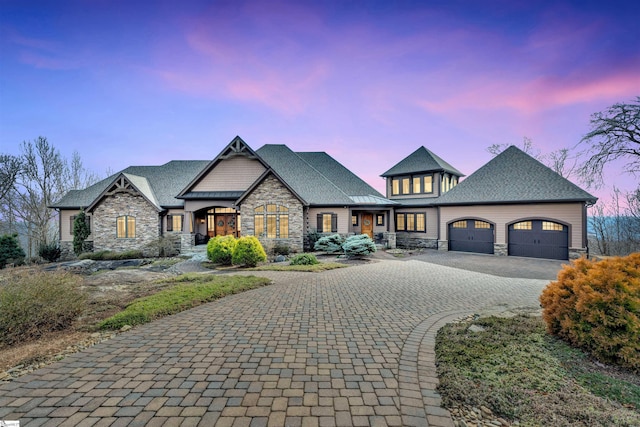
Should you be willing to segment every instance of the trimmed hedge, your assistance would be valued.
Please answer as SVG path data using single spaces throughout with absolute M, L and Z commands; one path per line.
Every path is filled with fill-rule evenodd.
M 233 252 L 232 261 L 234 265 L 243 265 L 249 267 L 255 267 L 258 263 L 266 261 L 267 257 L 263 247 L 259 240 L 253 236 L 246 236 L 238 239 L 237 244 Z
M 82 253 L 78 258 L 82 260 L 85 259 L 89 259 L 97 261 L 104 260 L 116 260 L 137 259 L 144 258 L 142 251 L 136 250 L 130 250 L 123 252 L 116 252 L 104 250 L 102 251 Z
M 231 265 L 234 251 L 237 245 L 237 241 L 234 236 L 230 235 L 225 236 L 217 236 L 209 241 L 207 244 L 207 256 L 212 262 L 227 265 Z
M 573 345 L 583 348 L 604 362 L 618 363 L 640 373 L 640 253 L 635 253 L 625 257 L 618 257 L 594 262 L 583 258 L 572 262 L 561 270 L 556 281 L 549 284 L 544 290 L 540 298 L 543 309 L 543 316 L 549 332 L 563 338 Z

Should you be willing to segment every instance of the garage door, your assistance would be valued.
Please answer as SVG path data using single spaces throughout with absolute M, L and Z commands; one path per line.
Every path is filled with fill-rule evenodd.
M 494 254 L 494 229 L 493 225 L 485 221 L 473 220 L 460 220 L 450 224 L 448 229 L 449 245 L 449 250 L 454 251 L 458 251 L 490 254 Z
M 564 260 L 568 259 L 568 226 L 554 222 L 538 220 L 517 222 L 509 226 L 508 247 L 508 251 L 509 255 L 550 259 L 559 259 Z

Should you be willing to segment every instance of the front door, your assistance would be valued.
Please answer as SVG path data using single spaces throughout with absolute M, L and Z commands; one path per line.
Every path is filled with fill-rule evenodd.
M 371 238 L 373 239 L 373 214 L 369 214 L 365 213 L 366 214 L 362 214 L 362 225 L 361 230 L 362 234 L 366 234 Z
M 236 214 L 215 214 L 215 236 L 219 236 L 232 235 L 236 236 Z
M 209 237 L 232 235 L 239 238 L 237 223 L 238 218 L 236 214 L 224 213 L 217 213 L 215 214 L 208 214 L 208 233 Z

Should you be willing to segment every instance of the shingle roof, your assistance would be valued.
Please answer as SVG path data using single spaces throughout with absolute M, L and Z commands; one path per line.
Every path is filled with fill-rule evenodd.
M 373 196 L 384 199 L 382 195 L 327 154 L 322 152 L 294 152 L 284 145 L 275 145 L 268 144 L 255 151 L 307 204 L 325 205 L 350 205 L 359 204 L 351 196 Z M 387 204 L 395 204 L 389 200 Z
M 459 176 L 465 176 L 461 172 L 432 152 L 422 146 L 381 175 L 382 177 L 386 177 L 419 173 L 443 171 Z
M 514 146 L 510 146 L 497 156 L 436 200 L 438 205 L 505 203 L 544 202 L 583 201 L 594 204 L 597 198 L 582 189 Z
M 184 201 L 174 198 L 210 161 L 192 160 L 190 161 L 172 161 L 160 166 L 131 166 L 83 190 L 72 190 L 50 207 L 57 208 L 85 208 L 92 204 L 97 197 L 107 188 L 120 173 L 146 178 L 149 192 L 153 194 L 158 205 L 164 207 L 179 207 L 184 205 Z M 141 181 L 134 178 L 135 182 L 131 181 L 144 192 L 138 185 Z

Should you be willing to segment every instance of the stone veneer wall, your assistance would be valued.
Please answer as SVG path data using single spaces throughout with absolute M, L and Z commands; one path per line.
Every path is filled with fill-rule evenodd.
M 62 261 L 77 259 L 77 257 L 73 249 L 73 241 L 60 241 L 61 256 L 60 259 Z M 85 252 L 93 252 L 93 241 L 89 240 L 84 241 Z
M 159 238 L 159 218 L 157 210 L 145 199 L 141 196 L 125 190 L 105 197 L 93 211 L 93 226 L 92 233 L 95 251 L 106 250 L 121 252 L 129 250 L 144 250 L 145 246 L 149 245 Z M 116 218 L 123 215 L 128 215 L 136 218 L 136 238 L 116 238 Z M 152 256 L 157 254 L 149 253 L 144 255 Z
M 396 241 L 397 247 L 410 249 L 419 248 L 438 249 L 438 243 L 437 239 L 422 238 L 412 237 L 407 237 L 401 233 L 396 233 Z
M 265 250 L 277 244 L 288 244 L 291 252 L 303 252 L 303 247 L 304 217 L 302 204 L 283 184 L 272 175 L 270 175 L 248 196 L 244 200 L 241 205 L 242 225 L 242 235 L 254 235 L 255 231 L 254 224 L 254 209 L 259 206 L 266 204 L 273 204 L 282 205 L 288 208 L 289 224 L 289 238 L 268 239 L 265 237 L 257 236 L 265 248 Z

